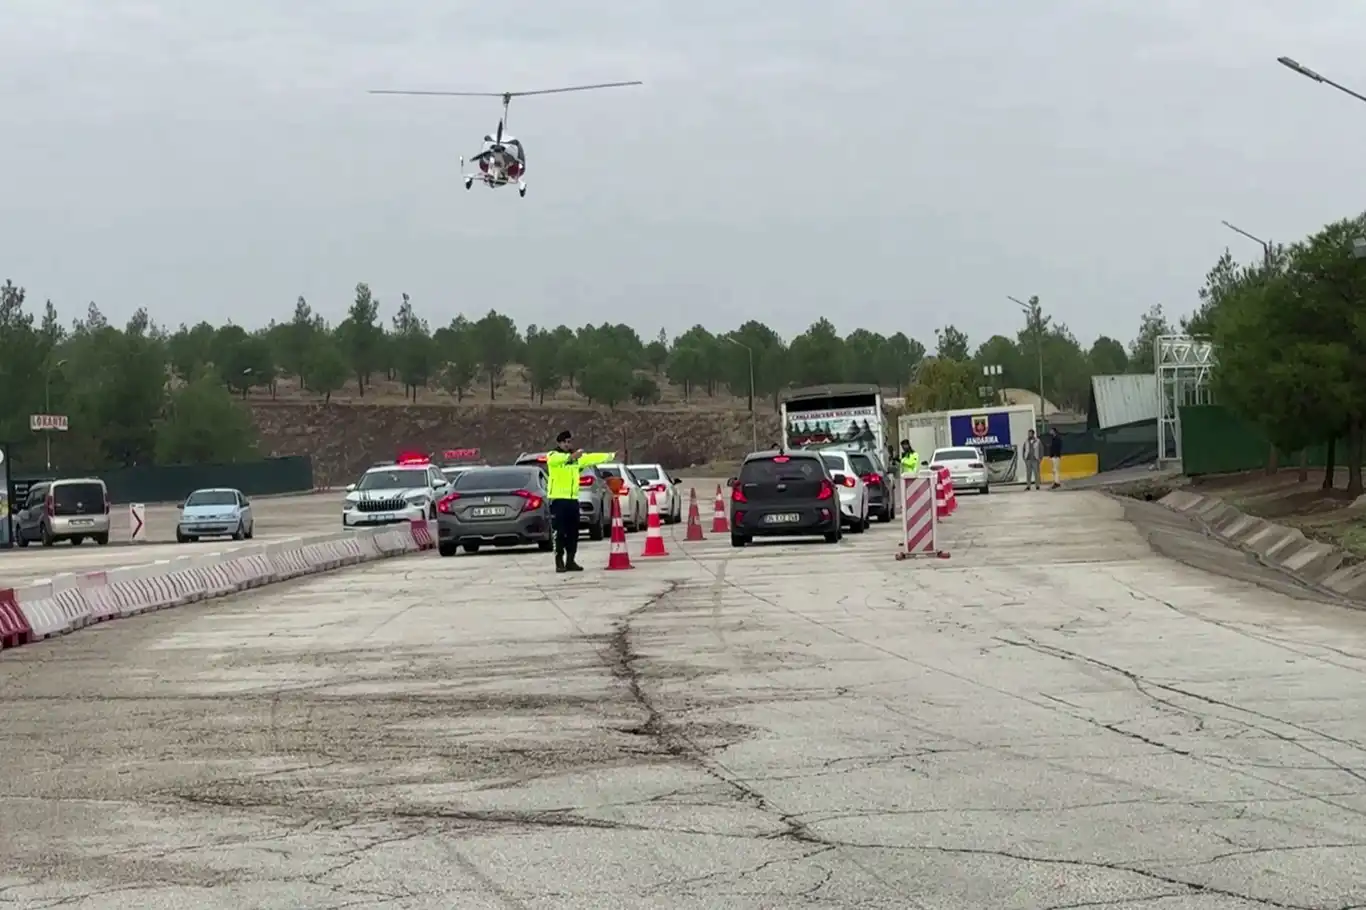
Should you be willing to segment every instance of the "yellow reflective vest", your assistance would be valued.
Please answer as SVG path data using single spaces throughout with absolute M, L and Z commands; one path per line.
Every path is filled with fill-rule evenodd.
M 914 451 L 906 455 L 901 458 L 901 465 L 903 473 L 917 473 L 920 465 L 920 455 Z
M 580 473 L 582 468 L 615 461 L 615 453 L 585 453 L 576 460 L 572 458 L 570 453 L 555 450 L 547 454 L 546 462 L 548 477 L 548 496 L 549 500 L 566 499 L 578 500 Z

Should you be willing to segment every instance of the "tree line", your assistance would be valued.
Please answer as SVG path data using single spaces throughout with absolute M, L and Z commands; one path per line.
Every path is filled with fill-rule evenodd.
M 506 399 L 509 378 L 521 377 L 535 402 L 574 397 L 608 407 L 656 404 L 670 385 L 686 400 L 711 398 L 723 390 L 755 407 L 774 407 L 785 388 L 835 382 L 877 383 L 918 409 L 974 406 L 983 403 L 981 366 L 1001 367 L 991 385 L 1038 391 L 1038 351 L 1043 346 L 1045 394 L 1063 408 L 1084 409 L 1092 374 L 1152 371 L 1152 337 L 1170 330 L 1159 307 L 1149 312 L 1129 346 L 1104 336 L 1083 349 L 1065 325 L 1052 322 L 1034 297 L 1024 324 L 1014 336 L 996 335 L 973 347 L 965 334 L 951 324 L 935 332 L 932 351 L 906 334 L 857 329 L 843 335 L 825 318 L 788 340 L 757 319 L 720 334 L 698 325 L 670 339 L 664 331 L 647 338 L 628 325 L 524 326 L 494 309 L 475 319 L 460 315 L 435 328 L 405 294 L 385 318 L 380 300 L 361 282 L 343 319 L 333 325 L 300 296 L 289 317 L 256 329 L 203 322 L 169 329 L 139 309 L 124 327 L 111 326 L 94 302 L 82 317 L 65 326 L 50 299 L 39 311 L 29 305 L 25 289 L 7 281 L 0 291 L 0 389 L 0 440 L 31 447 L 30 413 L 63 413 L 82 431 L 63 438 L 63 463 L 84 466 L 238 460 L 255 451 L 250 418 L 233 398 L 274 394 L 282 379 L 289 379 L 322 402 L 346 388 L 363 399 L 379 378 L 400 382 L 410 400 Z
M 1333 488 L 1336 462 L 1345 461 L 1348 472 L 1348 495 L 1361 496 L 1363 443 L 1366 433 L 1366 251 L 1356 243 L 1366 237 L 1365 214 L 1329 224 L 1297 243 L 1269 248 L 1262 261 L 1242 266 L 1226 251 L 1210 270 L 1199 293 L 1200 307 L 1186 324 L 1190 332 L 1209 336 L 1214 341 L 1218 363 L 1212 374 L 1216 400 L 1263 430 L 1270 443 L 1268 470 L 1276 469 L 1276 451 L 1303 454 L 1309 446 L 1324 445 L 1328 454 L 1323 489 Z

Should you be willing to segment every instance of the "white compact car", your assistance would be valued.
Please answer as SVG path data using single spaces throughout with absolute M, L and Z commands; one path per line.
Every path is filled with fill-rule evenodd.
M 633 464 L 628 466 L 633 475 L 643 484 L 648 507 L 648 495 L 653 491 L 663 524 L 676 523 L 681 522 L 682 495 L 678 487 L 682 480 L 671 477 L 661 464 Z
M 608 478 L 618 478 L 622 480 L 622 486 L 617 496 L 623 523 L 627 531 L 636 531 L 644 528 L 647 522 L 648 506 L 643 484 L 626 464 L 619 463 L 608 463 L 597 466 L 600 472 Z
M 871 524 L 869 495 L 867 485 L 853 464 L 848 452 L 836 450 L 820 450 L 819 455 L 834 479 L 840 502 L 841 513 L 844 525 L 854 534 L 863 533 Z
M 990 490 L 988 473 L 984 457 L 979 449 L 965 446 L 936 449 L 930 461 L 930 468 L 947 467 L 955 490 L 961 489 L 975 489 L 982 494 L 987 494 Z
M 440 468 L 433 465 L 427 459 L 403 458 L 396 462 L 379 464 L 368 469 L 358 483 L 348 485 L 343 507 L 343 528 L 371 527 L 408 522 L 414 519 L 435 518 L 436 502 L 450 489 L 450 483 Z

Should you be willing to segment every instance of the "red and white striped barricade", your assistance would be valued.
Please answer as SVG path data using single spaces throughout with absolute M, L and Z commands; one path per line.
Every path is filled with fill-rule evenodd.
M 0 649 L 14 648 L 26 644 L 30 641 L 32 631 L 28 620 L 19 607 L 17 599 L 12 589 L 0 589 Z
M 94 571 L 82 574 L 78 580 L 78 584 L 90 609 L 90 619 L 91 623 L 104 621 L 117 617 L 119 613 L 118 603 L 109 584 L 107 571 Z
M 410 529 L 417 550 L 423 551 L 437 548 L 431 524 L 427 518 L 411 520 Z
M 19 609 L 27 620 L 30 631 L 30 641 L 42 640 L 82 628 L 89 623 L 90 610 L 72 576 L 68 579 L 53 579 L 16 589 L 13 593 Z
M 903 530 L 896 556 L 898 560 L 928 556 L 946 558 L 948 554 L 939 548 L 937 539 L 938 519 L 936 504 L 937 478 L 935 472 L 923 471 L 915 474 L 903 473 L 899 479 L 898 488 L 902 508 Z

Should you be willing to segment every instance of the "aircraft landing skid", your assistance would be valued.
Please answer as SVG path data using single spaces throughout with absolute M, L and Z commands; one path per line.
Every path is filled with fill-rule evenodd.
M 471 190 L 476 181 L 493 189 L 506 186 L 511 182 L 505 179 L 501 180 L 484 173 L 462 174 L 465 190 Z M 525 180 L 517 180 L 516 184 L 520 197 L 526 197 L 527 187 Z M 464 161 L 461 157 L 461 167 L 463 168 Z

